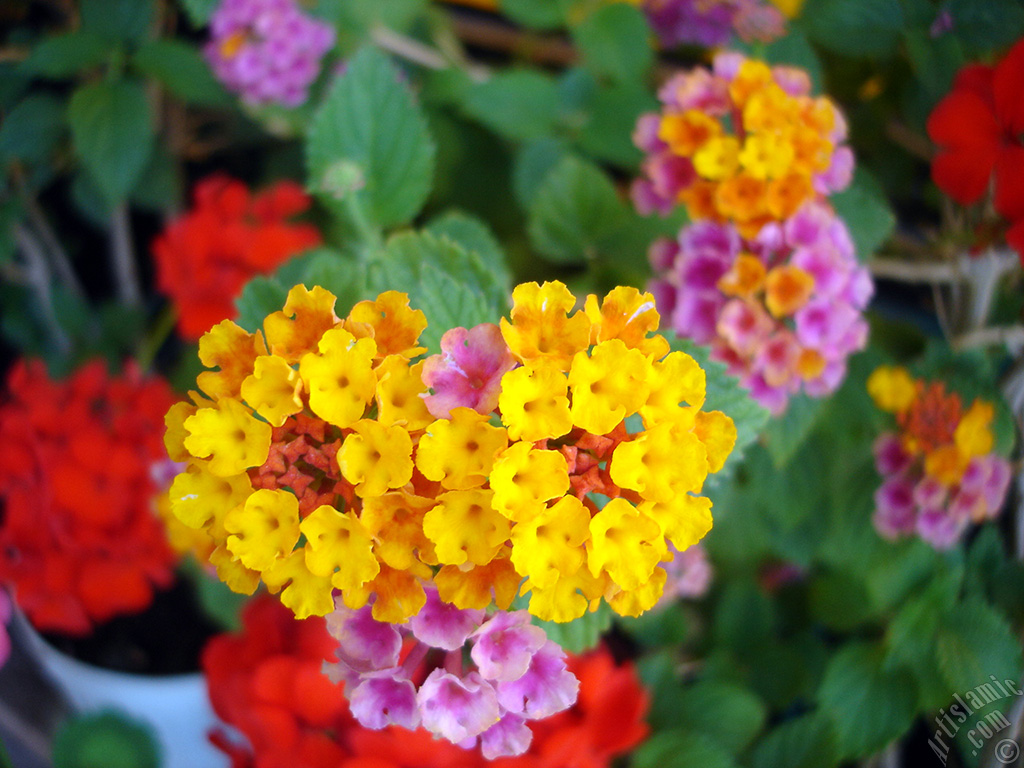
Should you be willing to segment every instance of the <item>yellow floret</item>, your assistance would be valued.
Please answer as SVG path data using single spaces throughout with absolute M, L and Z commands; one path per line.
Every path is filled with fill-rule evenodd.
M 513 290 L 513 307 L 510 321 L 501 318 L 501 329 L 503 337 L 513 355 L 527 366 L 552 364 L 565 371 L 576 352 L 588 348 L 590 336 L 590 321 L 582 310 L 569 315 L 575 305 L 575 298 L 565 285 L 557 281 L 541 284 L 533 283 L 520 284 Z
M 217 402 L 215 406 L 200 409 L 184 420 L 184 427 L 188 434 L 183 441 L 186 449 L 196 458 L 209 458 L 209 470 L 222 478 L 237 475 L 250 468 L 262 465 L 269 454 L 272 431 L 270 425 L 257 419 L 238 401 L 225 398 Z
M 309 394 L 309 406 L 314 413 L 333 425 L 344 428 L 350 427 L 363 416 L 365 409 L 375 396 L 377 379 L 372 367 L 376 347 L 374 341 L 367 338 L 356 340 L 354 336 L 342 328 L 335 328 L 326 332 L 320 340 L 317 353 L 309 353 L 302 357 L 300 364 L 300 374 Z
M 298 541 L 300 533 L 300 522 L 298 502 L 294 495 L 284 490 L 259 489 L 252 493 L 241 506 L 234 508 L 224 519 L 225 530 L 230 534 L 227 538 L 227 548 L 248 568 L 263 572 L 270 568 L 276 561 L 289 555 Z
M 614 339 L 596 345 L 590 355 L 582 351 L 574 357 L 568 379 L 572 395 L 571 412 L 573 424 L 594 434 L 601 435 L 611 432 L 622 420 L 636 412 L 645 404 L 650 392 L 651 364 L 640 351 L 628 348 L 621 340 Z
M 548 366 L 533 369 L 520 367 L 506 373 L 502 378 L 498 406 L 511 439 L 532 442 L 548 438 L 558 438 L 568 433 L 572 427 L 568 396 L 568 379 L 558 368 Z
M 628 501 L 618 498 L 612 500 L 592 518 L 590 525 L 591 536 L 588 548 L 588 568 L 594 577 L 606 572 L 613 582 L 623 589 L 630 590 L 638 589 L 649 581 L 655 568 L 667 551 L 666 545 L 658 523 L 632 506 Z
M 310 291 L 303 285 L 296 285 L 290 290 L 283 310 L 273 313 L 264 319 L 264 329 L 271 353 L 284 358 L 290 364 L 298 363 L 305 354 L 315 351 L 320 340 L 325 333 L 340 322 L 334 311 L 336 296 L 317 285 Z
M 915 383 L 905 368 L 889 366 L 880 366 L 868 377 L 867 388 L 869 394 L 881 410 L 892 413 L 902 413 L 910 408 L 917 396 Z
M 363 419 L 352 425 L 353 432 L 346 437 L 337 455 L 338 466 L 345 479 L 354 484 L 356 494 L 363 498 L 383 495 L 389 489 L 397 489 L 404 486 L 411 480 L 413 468 L 412 454 L 413 444 L 408 432 L 401 426 L 386 426 L 375 420 Z
M 468 562 L 477 565 L 484 565 L 490 562 L 510 537 L 510 521 L 492 508 L 492 492 L 487 489 L 448 491 L 440 495 L 437 505 L 425 514 L 423 522 L 424 533 L 434 544 L 437 557 L 442 564 L 461 565 Z
M 310 572 L 317 576 L 330 577 L 334 587 L 342 590 L 353 589 L 376 577 L 380 569 L 377 559 L 373 552 L 373 542 L 369 533 L 351 511 L 343 513 L 328 505 L 321 505 L 300 523 L 300 530 L 306 538 L 305 553 L 305 563 Z
M 283 358 L 275 356 L 259 356 L 255 361 L 253 373 L 241 383 L 241 396 L 255 411 L 273 426 L 282 426 L 289 416 L 296 414 L 303 409 L 303 403 L 300 395 L 302 384 L 298 374 Z
M 500 454 L 490 475 L 490 485 L 494 493 L 493 503 L 496 510 L 513 521 L 527 520 L 542 510 L 545 502 L 564 495 L 570 487 L 567 461 L 563 455 L 556 451 L 535 449 L 529 442 L 517 442 Z
M 516 523 L 512 531 L 512 561 L 518 573 L 529 578 L 534 586 L 541 589 L 551 587 L 562 576 L 568 576 L 577 572 L 583 566 L 585 555 L 583 545 L 589 538 L 590 513 L 575 496 L 564 496 L 550 507 L 544 507 L 530 520 Z
M 444 489 L 465 489 L 477 487 L 483 484 L 493 468 L 496 455 L 508 445 L 507 430 L 489 425 L 487 416 L 465 407 L 452 408 L 450 419 L 440 419 L 433 422 L 420 439 L 416 454 L 416 465 L 427 479 L 441 482 Z

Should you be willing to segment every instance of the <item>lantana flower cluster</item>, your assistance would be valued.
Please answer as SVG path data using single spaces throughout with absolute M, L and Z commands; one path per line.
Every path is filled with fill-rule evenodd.
M 544 630 L 532 623 L 528 611 L 486 613 L 478 609 L 461 610 L 440 600 L 434 588 L 428 588 L 426 605 L 403 627 L 374 620 L 369 606 L 353 611 L 342 604 L 327 618 L 328 628 L 339 644 L 339 662 L 327 671 L 335 680 L 344 681 L 353 716 L 364 726 L 376 730 L 391 725 L 412 729 L 421 726 L 433 734 L 467 749 L 478 745 L 485 759 L 525 753 L 533 737 L 526 721 L 543 719 L 566 709 L 576 701 L 579 683 L 566 668 L 564 650 L 548 639 Z M 464 664 L 464 646 L 468 646 L 469 665 Z
M 932 178 L 943 191 L 963 206 L 973 204 L 985 198 L 993 186 L 992 204 L 995 210 L 1010 225 L 1005 238 L 1024 262 L 1024 158 L 1024 111 L 1020 96 L 1024 81 L 1024 40 L 1020 40 L 997 65 L 970 64 L 958 73 L 950 93 L 941 100 L 930 115 L 927 124 L 928 134 L 940 148 L 932 163 Z
M 218 174 L 201 180 L 193 190 L 194 205 L 188 212 L 171 223 L 153 243 L 158 288 L 173 301 L 178 317 L 178 331 L 187 339 L 197 339 L 219 321 L 235 316 L 234 301 L 246 283 L 254 276 L 271 272 L 289 258 L 320 243 L 320 235 L 314 226 L 288 221 L 311 208 L 311 201 L 298 184 L 284 180 L 255 195 L 240 181 Z
M 231 756 L 233 768 L 282 768 L 299 764 L 308 768 L 468 768 L 563 768 L 569 764 L 585 768 L 608 768 L 612 758 L 639 744 L 649 730 L 643 719 L 651 701 L 630 664 L 617 665 L 603 646 L 583 656 L 568 658 L 568 669 L 580 682 L 578 699 L 572 707 L 552 717 L 527 722 L 534 736 L 526 754 L 486 761 L 479 748 L 463 749 L 421 728 L 411 731 L 388 727 L 375 731 L 359 725 L 349 713 L 342 685 L 332 684 L 320 669 L 332 660 L 338 641 L 329 633 L 324 619 L 316 616 L 297 622 L 289 610 L 266 595 L 251 600 L 243 611 L 241 633 L 216 636 L 207 644 L 202 661 L 211 701 L 218 716 L 237 733 L 214 733 L 215 743 Z M 402 662 L 410 662 L 411 647 L 402 651 Z M 424 676 L 429 657 L 423 657 L 419 676 Z
M 732 374 L 740 378 L 756 400 L 776 414 L 784 410 L 791 395 L 801 391 L 818 398 L 833 392 L 845 377 L 848 356 L 866 345 L 869 330 L 862 314 L 874 291 L 868 270 L 857 262 L 855 249 L 845 224 L 824 201 L 811 201 L 804 204 L 787 220 L 765 224 L 754 238 L 744 238 L 735 224 L 702 220 L 684 227 L 677 240 L 660 240 L 651 247 L 651 260 L 656 274 L 650 288 L 672 327 L 681 335 L 711 346 L 713 357 L 727 363 Z
M 875 495 L 874 525 L 881 535 L 890 540 L 917 534 L 938 550 L 945 550 L 955 545 L 969 525 L 993 518 L 1000 513 L 1012 477 L 1009 462 L 993 451 L 994 440 L 991 428 L 995 407 L 989 402 L 976 398 L 966 410 L 958 393 L 947 391 L 943 382 L 914 379 L 905 368 L 884 366 L 876 370 L 868 380 L 868 390 L 878 407 L 896 417 L 897 430 L 880 435 L 874 446 L 876 468 L 885 480 Z
M 86 635 L 94 625 L 119 615 L 141 611 L 152 602 L 154 589 L 170 585 L 176 560 L 153 502 L 163 489 L 159 478 L 167 460 L 161 440 L 164 415 L 175 399 L 166 381 L 144 375 L 130 363 L 120 375 L 110 376 L 101 360 L 87 363 L 65 380 L 52 380 L 41 361 L 18 362 L 8 375 L 6 400 L 0 407 L 0 495 L 4 511 L 0 532 L 0 582 L 12 590 L 15 601 L 37 630 Z
M 716 55 L 711 71 L 701 67 L 672 77 L 659 92 L 663 111 L 641 116 L 633 139 L 648 156 L 643 164 L 643 177 L 633 184 L 633 200 L 641 213 L 670 212 L 679 202 L 685 205 L 691 219 L 733 223 L 744 238 L 754 238 L 766 223 L 790 219 L 805 202 L 846 188 L 851 178 L 854 157 L 844 142 L 848 131 L 844 117 L 828 97 L 812 97 L 810 78 L 802 69 L 780 66 L 772 67 L 734 52 Z
M 665 48 L 683 44 L 691 44 L 711 48 L 727 45 L 735 35 L 745 42 L 769 42 L 785 34 L 785 20 L 781 12 L 772 4 L 763 0 L 629 0 L 644 10 L 660 44 Z
M 335 34 L 331 25 L 304 13 L 295 0 L 221 0 L 210 20 L 211 38 L 205 48 L 205 55 L 215 75 L 226 87 L 253 105 L 278 104 L 287 107 L 298 107 L 307 100 L 309 87 L 320 73 L 322 57 L 334 46 Z
M 706 378 L 699 364 L 655 333 L 659 320 L 650 295 L 622 287 L 574 312 L 575 298 L 560 282 L 517 286 L 511 318 L 496 326 L 450 330 L 436 359 L 412 362 L 425 349 L 417 344 L 427 318 L 396 291 L 357 304 L 343 321 L 334 315 L 335 296 L 320 288 L 294 287 L 283 310 L 266 317 L 262 332 L 249 333 L 227 320 L 200 340 L 200 358 L 212 370 L 200 374 L 193 404 L 178 404 L 167 416 L 170 457 L 188 464 L 171 487 L 172 511 L 187 525 L 208 530 L 216 545 L 210 560 L 233 590 L 251 592 L 261 580 L 301 617 L 334 611 L 334 592 L 353 610 L 371 604 L 374 619 L 398 624 L 416 615 L 426 602 L 425 584 L 433 582 L 442 601 L 461 609 L 508 608 L 518 591 L 530 592 L 529 612 L 545 620 L 571 621 L 605 600 L 619 613 L 634 615 L 655 605 L 665 581 L 669 542 L 682 551 L 711 529 L 710 499 L 699 494 L 707 474 L 721 468 L 736 439 L 733 421 L 720 411 L 703 411 Z

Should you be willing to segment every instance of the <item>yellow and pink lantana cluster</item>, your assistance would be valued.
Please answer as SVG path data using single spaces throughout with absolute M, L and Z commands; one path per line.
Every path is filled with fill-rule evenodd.
M 167 415 L 167 447 L 173 459 L 187 463 L 169 491 L 175 517 L 212 538 L 210 561 L 231 589 L 251 593 L 261 581 L 300 617 L 333 611 L 335 593 L 352 609 L 372 603 L 375 619 L 401 623 L 417 613 L 425 602 L 424 583 L 433 582 L 443 600 L 461 608 L 508 607 L 517 594 L 530 592 L 530 612 L 543 619 L 569 622 L 605 600 L 620 614 L 635 615 L 654 605 L 662 591 L 671 542 L 679 551 L 697 542 L 711 528 L 710 499 L 699 494 L 707 475 L 721 468 L 737 437 L 731 418 L 718 411 L 704 411 L 705 375 L 698 363 L 656 334 L 659 318 L 650 295 L 618 287 L 601 301 L 589 295 L 582 310 L 564 284 L 558 282 L 517 286 L 511 316 L 485 335 L 511 362 L 501 370 L 497 401 L 446 408 L 446 418 L 432 416 L 419 338 L 427 319 L 396 291 L 356 304 L 345 319 L 334 315 L 335 296 L 320 288 L 293 287 L 283 309 L 266 317 L 261 332 L 249 333 L 231 321 L 222 322 L 201 338 L 199 354 L 206 367 L 190 403 L 179 403 Z

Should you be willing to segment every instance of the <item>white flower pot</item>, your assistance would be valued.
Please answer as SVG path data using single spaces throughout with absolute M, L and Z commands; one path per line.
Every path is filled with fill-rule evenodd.
M 81 662 L 56 649 L 43 639 L 17 611 L 14 618 L 21 636 L 43 672 L 66 697 L 70 705 L 79 712 L 92 712 L 112 708 L 133 719 L 148 724 L 154 733 L 162 753 L 162 768 L 228 768 L 229 759 L 209 743 L 207 733 L 219 723 L 209 703 L 204 678 L 199 672 L 176 675 L 153 676 L 112 671 Z

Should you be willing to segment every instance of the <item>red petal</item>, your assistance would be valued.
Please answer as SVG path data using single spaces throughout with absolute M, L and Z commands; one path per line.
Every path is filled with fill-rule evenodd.
M 959 71 L 954 81 L 952 90 L 973 92 L 979 96 L 988 104 L 993 104 L 993 79 L 994 71 L 993 67 L 982 64 L 973 64 L 964 67 Z
M 1015 45 L 994 70 L 993 87 L 995 111 L 1003 128 L 1017 139 L 1024 130 L 1024 39 Z
M 996 148 L 992 147 L 962 148 L 940 152 L 932 162 L 932 178 L 942 190 L 960 204 L 967 205 L 977 202 L 987 190 L 996 155 Z
M 1001 137 L 1000 127 L 989 104 L 975 92 L 967 90 L 954 90 L 941 100 L 929 116 L 926 127 L 929 135 L 935 143 L 941 146 L 982 145 L 997 145 Z
M 999 152 L 995 168 L 996 176 L 994 206 L 1001 215 L 1010 220 L 1014 220 L 1024 217 L 1024 147 L 1013 145 L 1006 145 Z
M 1017 252 L 1024 266 L 1024 217 L 1012 225 L 1005 236 L 1008 243 Z

